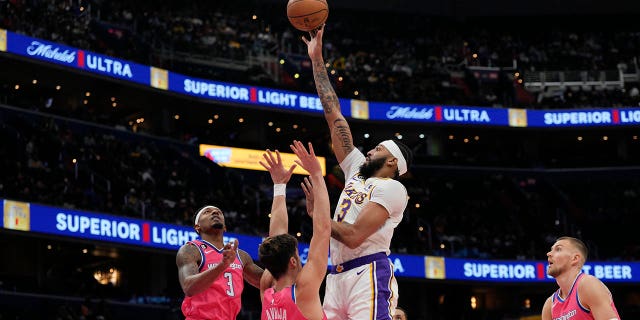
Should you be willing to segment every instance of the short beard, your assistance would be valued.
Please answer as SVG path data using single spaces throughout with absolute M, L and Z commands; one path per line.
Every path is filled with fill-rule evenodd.
M 554 269 L 553 270 L 549 269 L 547 271 L 547 275 L 548 275 L 554 278 L 560 274 L 561 272 L 560 270 Z
M 224 229 L 224 225 L 221 223 L 214 223 L 212 226 L 213 229 Z
M 386 161 L 386 158 L 380 158 L 378 159 L 371 159 L 368 164 L 366 162 L 361 165 L 359 169 L 360 171 L 360 175 L 364 177 L 365 180 L 373 176 L 378 170 L 382 169 Z

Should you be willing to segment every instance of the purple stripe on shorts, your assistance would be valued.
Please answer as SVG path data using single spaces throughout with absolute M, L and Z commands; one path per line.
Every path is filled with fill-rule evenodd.
M 393 319 L 389 309 L 390 307 L 390 302 L 392 294 L 391 287 L 391 279 L 393 274 L 389 260 L 374 261 L 375 275 L 376 302 L 375 319 L 378 320 L 388 320 Z

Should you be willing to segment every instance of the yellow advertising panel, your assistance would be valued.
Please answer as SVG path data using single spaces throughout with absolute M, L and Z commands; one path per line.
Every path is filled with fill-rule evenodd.
M 30 231 L 30 204 L 22 202 L 8 200 L 4 200 L 4 218 L 3 222 L 4 224 L 4 228 L 9 229 L 15 230 Z
M 445 279 L 446 276 L 445 271 L 445 264 L 444 257 L 425 256 L 425 272 L 426 278 L 431 279 Z
M 509 126 L 514 127 L 527 127 L 528 123 L 527 114 L 525 109 L 517 109 L 509 108 L 508 111 L 509 122 Z
M 0 51 L 2 51 L 6 52 L 7 50 L 7 32 L 5 29 L 1 29 L 0 27 Z
M 352 99 L 351 102 L 351 116 L 356 119 L 360 119 L 367 120 L 369 119 L 369 103 L 368 101 Z
M 264 162 L 263 154 L 267 151 L 221 146 L 200 144 L 199 151 L 200 155 L 205 157 L 221 166 L 244 169 L 266 171 L 266 169 L 260 165 L 259 160 Z M 285 153 L 281 152 L 281 157 L 285 168 L 288 168 L 295 163 L 294 161 L 298 157 L 292 153 Z M 318 157 L 321 167 L 323 176 L 326 175 L 326 159 L 323 157 Z M 294 170 L 295 174 L 307 175 L 309 173 L 298 165 Z
M 160 89 L 167 90 L 168 88 L 168 70 L 152 67 L 151 68 L 151 86 Z

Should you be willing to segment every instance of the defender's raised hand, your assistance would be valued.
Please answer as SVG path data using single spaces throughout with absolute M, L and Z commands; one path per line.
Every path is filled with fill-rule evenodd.
M 270 174 L 274 184 L 287 184 L 291 177 L 294 169 L 296 168 L 296 164 L 294 164 L 287 170 L 284 166 L 282 162 L 281 156 L 278 150 L 275 150 L 276 155 L 275 158 L 273 154 L 268 148 L 263 155 L 265 162 L 259 160 L 259 162 Z
M 289 145 L 298 158 L 295 162 L 312 175 L 318 174 L 322 175 L 321 167 L 319 162 L 315 154 L 312 144 L 308 142 L 309 152 L 300 141 L 294 140 L 292 145 Z
M 314 199 L 313 192 L 313 187 L 308 177 L 304 177 L 304 182 L 301 183 L 301 186 L 305 194 L 306 198 L 306 207 L 308 215 L 312 218 L 313 218 Z

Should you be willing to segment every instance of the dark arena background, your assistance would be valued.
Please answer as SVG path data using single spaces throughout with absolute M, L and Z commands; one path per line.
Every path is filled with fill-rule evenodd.
M 257 246 L 267 233 L 272 190 L 268 172 L 242 169 L 266 149 L 288 151 L 292 139 L 314 142 L 318 154 L 326 158 L 326 179 L 334 206 L 344 179 L 332 153 L 328 131 L 315 90 L 310 63 L 300 33 L 290 26 L 285 15 L 286 1 L 167 1 L 1 0 L 0 5 L 0 195 L 3 217 L 0 227 L 0 319 L 184 319 L 179 307 L 184 296 L 178 282 L 175 257 L 178 247 L 193 236 L 193 212 L 205 204 L 214 204 L 225 211 L 229 234 L 257 260 Z M 558 287 L 545 273 L 547 252 L 557 237 L 567 235 L 583 239 L 591 251 L 585 270 L 601 279 L 610 288 L 622 319 L 640 319 L 640 245 L 637 220 L 640 209 L 640 68 L 640 1 L 369 0 L 365 1 L 329 1 L 330 13 L 326 26 L 324 54 L 330 76 L 352 129 L 355 145 L 366 151 L 382 140 L 395 137 L 413 148 L 415 159 L 408 176 L 402 180 L 411 195 L 402 223 L 396 229 L 391 248 L 400 290 L 399 305 L 408 311 L 409 319 L 539 319 L 544 300 Z M 303 176 L 295 174 L 287 190 L 291 231 L 306 247 L 312 228 L 298 184 Z M 239 319 L 253 320 L 261 318 L 258 291 L 246 284 Z

